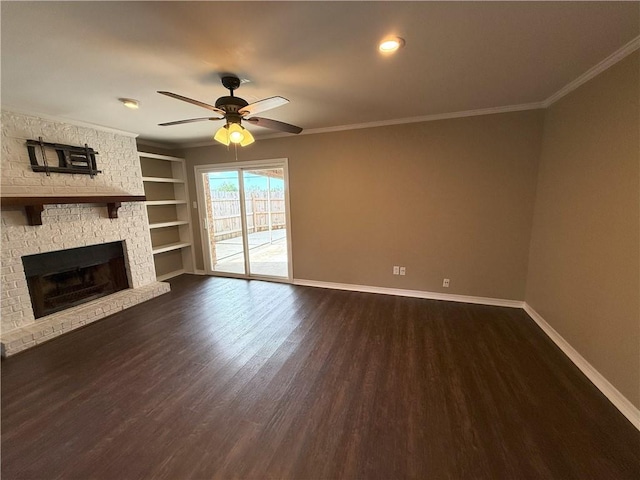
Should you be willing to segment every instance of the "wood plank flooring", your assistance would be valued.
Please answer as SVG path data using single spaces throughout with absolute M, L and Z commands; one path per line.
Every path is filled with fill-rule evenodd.
M 2 362 L 2 479 L 404 479 L 640 479 L 640 434 L 551 342 L 522 310 L 302 287 L 272 283 L 184 275 L 172 281 L 172 292 L 66 335 Z

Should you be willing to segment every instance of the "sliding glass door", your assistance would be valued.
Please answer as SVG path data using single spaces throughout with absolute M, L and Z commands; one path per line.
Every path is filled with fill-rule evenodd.
M 196 167 L 196 173 L 205 265 L 207 273 L 243 277 L 257 277 L 285 281 L 291 279 L 287 178 L 286 159 L 277 161 L 234 163 L 231 168 L 225 164 Z
M 205 190 L 205 204 L 206 216 L 204 224 L 208 238 L 208 250 L 210 254 L 210 270 L 225 273 L 230 273 L 242 275 L 246 273 L 245 250 L 241 217 L 242 213 L 241 202 L 239 194 L 240 188 L 240 171 L 229 170 L 211 172 L 202 176 Z
M 280 277 L 288 277 L 287 224 L 286 220 L 284 168 L 275 168 L 246 170 L 242 171 L 245 201 L 246 230 L 248 243 L 248 262 L 251 274 L 256 275 Z

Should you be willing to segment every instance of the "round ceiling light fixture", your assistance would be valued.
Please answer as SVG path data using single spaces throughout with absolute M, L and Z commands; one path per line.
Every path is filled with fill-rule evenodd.
M 120 98 L 119 101 L 126 107 L 130 109 L 138 109 L 139 107 L 139 101 L 135 100 L 136 99 L 124 98 Z
M 395 36 L 388 36 L 381 41 L 378 46 L 379 51 L 386 54 L 395 52 L 404 46 L 406 42 L 403 38 Z

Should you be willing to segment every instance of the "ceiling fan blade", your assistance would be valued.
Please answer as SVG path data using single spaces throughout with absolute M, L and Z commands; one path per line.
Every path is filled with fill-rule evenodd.
M 239 112 L 242 115 L 251 115 L 275 108 L 289 103 L 289 100 L 283 97 L 279 96 L 274 96 L 254 102 L 240 109 Z
M 289 133 L 298 134 L 304 130 L 300 127 L 275 120 L 259 117 L 252 117 L 245 120 L 258 126 L 281 131 Z
M 171 92 L 163 91 L 158 91 L 158 93 L 180 100 L 199 106 L 218 113 L 225 116 L 225 111 L 203 102 L 179 95 Z
M 222 117 L 205 117 L 201 118 L 197 118 L 182 120 L 175 121 L 157 124 L 160 126 L 168 126 L 182 124 L 197 122 L 211 120 L 221 120 L 224 118 Z

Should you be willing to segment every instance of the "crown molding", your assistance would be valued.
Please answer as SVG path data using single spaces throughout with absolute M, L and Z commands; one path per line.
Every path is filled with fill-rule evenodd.
M 134 138 L 138 137 L 137 133 L 130 132 L 90 123 L 86 122 L 69 119 L 62 117 L 44 114 L 28 110 L 29 109 L 22 109 L 11 107 L 3 107 L 2 112 L 11 113 L 39 118 L 44 120 L 53 121 L 75 126 L 82 127 L 123 136 Z
M 522 111 L 540 109 L 544 108 L 542 101 L 532 103 L 522 104 L 455 112 L 419 116 L 388 120 L 319 128 L 304 130 L 297 136 L 337 132 L 343 131 L 399 125 L 468 117 L 515 112 Z M 199 142 L 180 144 L 178 148 L 192 148 L 210 146 L 219 146 L 220 144 L 214 141 L 206 141 L 204 142 Z M 256 141 L 287 137 L 291 137 L 291 134 L 281 133 L 275 133 L 262 136 L 256 137 Z
M 580 86 L 587 82 L 640 48 L 640 36 L 638 36 L 594 66 L 542 102 L 543 108 L 547 108 Z
M 381 127 L 405 124 L 427 122 L 441 120 L 506 113 L 539 109 L 544 108 L 540 102 L 534 103 L 522 104 L 471 110 L 465 111 L 435 114 L 382 121 L 370 122 L 340 126 L 311 129 L 302 132 L 301 134 L 313 134 L 337 132 L 339 131 Z

